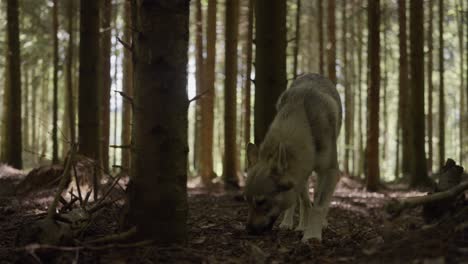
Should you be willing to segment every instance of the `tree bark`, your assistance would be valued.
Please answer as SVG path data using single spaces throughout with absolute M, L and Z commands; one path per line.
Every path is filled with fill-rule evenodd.
M 76 139 L 75 120 L 75 114 L 73 84 L 73 76 L 74 50 L 74 22 L 75 12 L 74 14 L 75 6 L 75 0 L 69 0 L 67 6 L 67 13 L 68 21 L 67 30 L 69 35 L 67 51 L 66 68 L 66 100 L 67 104 L 66 109 L 67 117 L 69 124 L 69 131 L 70 141 L 74 143 Z
M 123 67 L 122 88 L 124 93 L 130 97 L 133 97 L 133 75 L 132 52 L 128 48 L 124 48 L 123 53 Z M 122 126 L 121 137 L 122 145 L 127 146 L 131 146 L 132 114 L 132 106 L 130 101 L 124 98 L 123 97 L 122 102 L 123 111 L 122 109 Z M 123 40 L 125 43 L 132 44 L 132 27 L 131 11 L 132 9 L 130 0 L 125 0 L 124 14 L 123 19 L 124 19 Z M 131 153 L 130 148 L 124 148 L 121 150 L 122 156 L 122 161 L 121 165 L 125 170 L 129 170 L 130 168 Z
M 343 84 L 345 92 L 345 139 L 344 162 L 344 172 L 349 175 L 350 171 L 349 165 L 350 163 L 350 155 L 352 147 L 351 144 L 352 134 L 351 136 L 352 127 L 351 100 L 352 93 L 351 88 L 348 82 L 348 65 L 347 35 L 348 31 L 347 26 L 348 23 L 347 18 L 347 2 L 343 0 L 341 4 L 342 10 L 342 53 L 343 51 L 342 58 L 343 60 L 342 64 L 343 80 Z
M 224 85 L 225 87 L 224 100 L 224 160 L 223 173 L 225 188 L 238 188 L 237 170 L 237 166 L 236 162 L 237 158 L 236 135 L 236 102 L 237 80 L 237 74 L 238 70 L 237 61 L 238 26 L 239 16 L 239 0 L 228 0 L 226 3 L 226 33 L 225 46 L 226 50 L 225 55 L 225 80 Z
M 111 28 L 112 10 L 112 0 L 103 0 L 101 3 L 101 35 L 100 33 L 102 64 L 101 85 L 100 89 L 102 90 L 101 105 L 101 132 L 102 130 L 100 142 L 102 158 L 102 167 L 107 173 L 109 169 L 109 147 L 110 125 L 110 101 L 111 79 L 111 40 L 112 32 Z
M 433 65 L 433 40 L 432 33 L 433 35 L 434 5 L 435 0 L 429 0 L 429 14 L 428 27 L 426 39 L 427 39 L 428 50 L 427 54 L 428 58 L 427 65 L 427 78 L 428 90 L 427 98 L 428 106 L 427 121 L 428 143 L 428 160 L 427 158 L 428 171 L 430 172 L 432 171 L 433 157 L 433 145 L 432 141 L 433 137 L 433 83 L 432 79 Z
M 411 96 L 409 85 L 408 62 L 407 47 L 407 32 L 406 28 L 407 23 L 406 12 L 406 0 L 398 0 L 399 26 L 399 51 L 400 55 L 399 58 L 399 101 L 398 110 L 401 132 L 401 149 L 402 155 L 401 162 L 402 160 L 401 170 L 404 175 L 408 175 L 410 171 L 411 150 L 410 145 L 410 115 L 407 114 L 409 109 L 408 101 L 409 103 Z
M 327 24 L 328 30 L 328 42 L 327 46 L 328 56 L 327 60 L 328 66 L 328 76 L 331 81 L 335 84 L 337 84 L 336 73 L 336 31 L 335 22 L 336 24 L 335 17 L 335 0 L 329 0 L 328 3 L 328 26 Z
M 460 65 L 459 63 L 460 71 L 460 77 L 459 100 L 460 104 L 459 119 L 459 161 L 461 162 L 463 161 L 464 145 L 464 133 L 466 118 L 465 120 L 466 112 L 464 100 L 464 83 L 465 81 L 463 72 L 464 60 L 464 51 L 463 44 L 464 37 L 463 35 L 464 31 L 463 14 L 464 6 L 463 1 L 456 1 L 456 11 L 458 34 L 459 43 Z M 468 13 L 465 14 L 468 16 Z
M 379 137 L 379 104 L 380 100 L 379 96 L 380 86 L 380 38 L 379 34 L 380 18 L 380 0 L 368 0 L 368 24 L 369 34 L 368 36 L 369 46 L 368 67 L 370 72 L 370 76 L 367 102 L 368 108 L 368 124 L 367 143 L 366 154 L 367 158 L 366 175 L 366 186 L 368 191 L 376 191 L 379 186 L 380 171 L 379 164 L 379 145 L 378 141 Z
M 294 79 L 296 79 L 298 75 L 298 60 L 299 56 L 300 36 L 301 36 L 300 32 L 301 28 L 300 24 L 301 18 L 301 0 L 296 0 L 296 4 L 297 8 L 296 10 L 295 25 L 296 25 L 295 32 L 295 43 L 293 53 L 293 73 Z
M 446 123 L 445 116 L 445 104 L 444 77 L 444 40 L 443 36 L 444 32 L 444 0 L 439 0 L 439 121 L 438 125 L 439 131 L 439 142 L 438 146 L 439 154 L 439 164 L 441 168 L 444 164 L 445 160 L 445 121 Z
M 254 111 L 255 121 L 254 125 L 255 139 L 255 144 L 259 145 L 262 141 L 276 113 L 275 105 L 277 100 L 282 92 L 286 89 L 287 82 L 286 77 L 286 1 L 282 0 L 256 0 L 255 10 L 256 18 L 255 42 L 256 46 L 255 71 L 255 106 Z
M 137 225 L 138 236 L 149 238 L 161 243 L 185 242 L 187 238 L 187 216 L 188 212 L 186 183 L 187 179 L 187 156 L 188 152 L 187 133 L 187 114 L 188 104 L 186 88 L 187 80 L 188 47 L 189 31 L 189 0 L 183 0 L 133 0 L 132 4 L 133 20 L 133 59 L 135 92 L 134 99 L 135 104 L 133 137 L 134 145 L 132 156 L 132 180 L 129 201 L 129 221 Z
M 21 109 L 21 80 L 19 30 L 19 19 L 18 0 L 7 0 L 7 51 L 7 79 L 5 89 L 5 106 L 7 110 L 4 112 L 5 128 L 5 136 L 3 140 L 4 146 L 3 144 L 4 152 L 3 161 L 18 169 L 22 169 L 22 138 Z
M 195 45 L 195 50 L 196 70 L 195 74 L 196 82 L 196 93 L 197 95 L 202 93 L 204 88 L 204 66 L 205 62 L 204 55 L 203 26 L 203 14 L 201 0 L 196 0 L 195 3 L 196 8 L 195 15 L 196 20 Z M 195 103 L 195 126 L 194 128 L 195 132 L 194 139 L 193 158 L 195 170 L 198 172 L 200 171 L 201 161 L 201 149 L 203 145 L 201 145 L 201 131 L 203 128 L 200 121 L 201 117 L 201 101 L 197 100 Z
M 52 124 L 53 122 L 52 137 L 52 163 L 57 165 L 59 161 L 58 154 L 58 35 L 57 37 L 58 29 L 58 4 L 57 0 L 53 0 L 52 14 L 53 16 L 53 50 L 53 117 Z
M 427 168 L 425 155 L 424 124 L 424 49 L 423 51 L 424 41 L 423 12 L 423 0 L 412 0 L 410 3 L 410 26 L 411 74 L 411 100 L 412 138 L 412 142 L 411 174 L 410 185 L 414 187 L 424 185 L 428 183 Z
M 358 122 L 359 144 L 359 160 L 357 173 L 360 177 L 364 172 L 364 163 L 365 157 L 364 145 L 363 116 L 362 87 L 362 79 L 363 73 L 362 75 L 363 61 L 363 30 L 357 30 L 358 46 L 357 50 L 358 54 L 358 59 L 357 57 L 358 65 L 358 83 L 357 87 L 358 93 Z M 363 13 L 364 12 L 360 11 L 357 20 L 358 28 L 361 29 L 365 28 L 363 21 Z M 359 6 L 362 9 L 362 0 L 358 0 Z
M 244 84 L 245 90 L 245 101 L 244 110 L 245 114 L 244 127 L 244 146 L 242 147 L 247 147 L 248 143 L 250 143 L 251 133 L 250 134 L 251 126 L 251 88 L 252 56 L 253 35 L 254 11 L 254 0 L 248 0 L 248 25 L 247 34 L 246 49 L 245 47 L 246 53 L 246 69 L 245 86 Z
M 323 23 L 324 25 L 323 18 L 323 0 L 319 0 L 317 1 L 318 17 L 318 22 L 317 24 L 318 28 L 318 32 L 319 52 L 319 72 L 322 76 L 324 73 L 324 36 Z
M 216 22 L 217 0 L 209 0 L 208 3 L 207 17 L 206 32 L 206 45 L 205 76 L 205 83 L 206 94 L 201 99 L 201 118 L 200 123 L 203 128 L 201 131 L 201 144 L 203 148 L 201 151 L 201 157 L 200 172 L 203 184 L 206 186 L 210 185 L 213 177 L 213 131 L 214 113 L 215 83 L 216 35 Z

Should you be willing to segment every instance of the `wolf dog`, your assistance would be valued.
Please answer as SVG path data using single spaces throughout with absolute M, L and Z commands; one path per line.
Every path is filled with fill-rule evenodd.
M 284 217 L 279 228 L 293 229 L 293 218 L 296 206 L 299 205 L 299 220 L 296 230 L 303 231 L 303 243 L 313 238 L 321 240 L 322 236 L 322 228 L 327 225 L 326 218 L 336 184 L 339 179 L 339 170 L 337 158 L 337 138 L 342 124 L 342 109 L 340 97 L 334 84 L 326 78 L 318 74 L 305 74 L 294 80 L 289 89 L 282 93 L 276 104 L 277 113 L 259 148 L 251 143 L 247 146 L 248 171 L 244 195 L 249 205 L 249 213 L 246 227 L 248 232 L 252 234 L 260 234 L 272 229 L 274 223 L 280 214 L 284 212 Z M 309 178 L 313 172 L 317 173 L 317 180 L 314 189 L 314 200 L 312 205 L 309 196 Z

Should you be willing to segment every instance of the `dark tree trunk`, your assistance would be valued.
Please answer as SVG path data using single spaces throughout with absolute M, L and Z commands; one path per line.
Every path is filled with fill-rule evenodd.
M 379 34 L 380 18 L 380 0 L 368 0 L 368 11 L 369 47 L 368 66 L 370 75 L 367 104 L 368 108 L 368 122 L 367 143 L 366 154 L 367 158 L 366 175 L 366 186 L 368 191 L 376 191 L 379 186 L 380 171 L 379 164 L 379 144 L 378 140 L 379 136 L 379 104 L 380 100 L 379 96 L 380 86 L 380 38 Z
M 7 86 L 5 86 L 5 103 L 6 111 L 4 111 L 5 128 L 5 132 L 3 141 L 4 155 L 2 160 L 7 163 L 16 168 L 22 169 L 22 135 L 21 112 L 21 85 L 20 54 L 19 31 L 19 19 L 18 0 L 7 0 L 7 56 L 6 61 L 8 66 L 6 71 L 7 75 Z
M 58 4 L 57 0 L 53 0 L 53 11 L 52 9 L 53 17 L 53 76 L 53 117 L 52 124 L 53 122 L 52 137 L 52 163 L 56 165 L 59 161 L 58 156 L 58 35 L 57 37 L 58 30 Z
M 439 146 L 438 144 L 439 152 L 439 166 L 443 167 L 445 160 L 445 121 L 446 123 L 445 116 L 445 101 L 444 96 L 445 98 L 444 85 L 444 58 L 443 54 L 444 50 L 444 41 L 443 37 L 444 31 L 444 0 L 439 0 L 439 121 L 438 125 L 439 131 Z
M 357 34 L 358 40 L 358 56 L 357 60 L 358 66 L 358 83 L 357 87 L 358 93 L 358 122 L 359 144 L 359 160 L 357 173 L 360 178 L 364 172 L 364 162 L 365 158 L 364 147 L 363 111 L 362 92 L 363 72 L 362 74 L 363 64 L 363 30 L 360 29 L 366 28 L 363 21 L 363 16 L 364 16 L 363 12 L 359 12 L 357 24 L 358 26 Z M 359 6 L 362 9 L 362 0 L 358 0 Z
M 201 0 L 196 0 L 195 3 L 196 9 L 195 16 L 196 20 L 195 45 L 196 73 L 195 71 L 196 85 L 196 94 L 202 94 L 204 87 L 204 63 L 205 65 L 204 56 L 203 27 L 203 14 Z M 193 155 L 193 161 L 195 169 L 198 173 L 200 172 L 201 160 L 201 151 L 203 145 L 201 145 L 201 130 L 204 129 L 201 125 L 200 118 L 201 120 L 201 101 L 197 100 L 195 103 L 195 129 Z
M 99 149 L 101 145 L 100 142 L 99 127 L 101 115 L 100 108 L 100 102 L 99 81 L 100 79 L 98 66 L 100 65 L 99 60 L 100 53 L 99 36 L 99 1 L 93 1 L 81 0 L 80 21 L 80 55 L 79 78 L 79 149 L 80 153 L 93 159 L 98 159 Z
M 352 97 L 352 93 L 351 88 L 348 82 L 348 66 L 347 33 L 348 33 L 347 26 L 348 23 L 347 18 L 346 1 L 342 1 L 342 43 L 343 49 L 342 60 L 343 84 L 345 92 L 345 139 L 344 162 L 344 172 L 349 175 L 350 171 L 349 167 L 350 161 L 350 155 L 352 147 L 351 145 L 352 135 L 352 122 L 353 118 L 351 113 L 352 113 L 351 103 Z
M 329 0 L 328 3 L 328 18 L 327 16 L 328 21 L 327 25 L 328 29 L 328 39 L 327 50 L 328 58 L 327 56 L 328 70 L 328 76 L 331 81 L 335 84 L 337 83 L 336 74 L 336 29 L 335 22 L 336 24 L 335 17 L 335 0 Z
M 423 0 L 410 0 L 410 52 L 411 58 L 410 62 L 411 70 L 411 107 L 412 131 L 411 144 L 412 148 L 411 167 L 411 176 L 410 185 L 414 187 L 426 184 L 428 181 L 426 159 L 425 155 L 424 114 L 424 49 L 423 51 L 424 41 L 423 12 Z
M 409 108 L 409 103 L 411 96 L 409 85 L 408 63 L 407 46 L 407 32 L 406 28 L 407 23 L 406 14 L 406 0 L 398 0 L 399 26 L 399 50 L 400 54 L 399 59 L 399 108 L 398 112 L 401 130 L 402 167 L 401 170 L 404 176 L 409 175 L 410 169 L 411 151 L 410 138 L 410 115 L 408 114 Z
M 101 85 L 100 89 L 102 89 L 101 106 L 102 109 L 101 114 L 101 120 L 102 130 L 100 143 L 102 156 L 102 166 L 105 171 L 109 171 L 109 147 L 110 125 L 110 101 L 111 79 L 111 40 L 112 32 L 111 28 L 112 10 L 112 0 L 103 0 L 101 3 L 101 33 L 100 37 L 101 45 L 102 64 Z
M 323 0 L 318 0 L 317 3 L 318 22 L 317 24 L 318 28 L 318 32 L 319 52 L 319 72 L 322 76 L 324 73 L 324 33 L 323 26 L 324 28 L 323 15 Z
M 123 110 L 122 111 L 122 126 L 121 137 L 122 145 L 127 147 L 122 149 L 122 167 L 127 171 L 130 167 L 130 156 L 131 152 L 129 146 L 131 145 L 132 111 L 132 106 L 129 100 L 123 98 L 122 101 Z M 132 53 L 128 48 L 124 48 L 123 55 L 123 75 L 122 82 L 123 92 L 130 97 L 133 97 L 133 74 Z M 131 0 L 125 0 L 124 15 L 123 19 L 124 19 L 123 40 L 125 43 L 132 44 L 132 33 L 131 4 Z
M 225 46 L 226 50 L 225 55 L 225 71 L 224 116 L 224 158 L 223 175 L 225 184 L 225 188 L 238 188 L 237 169 L 236 160 L 237 162 L 236 125 L 236 102 L 237 80 L 237 74 L 238 70 L 237 61 L 238 26 L 239 14 L 239 0 L 228 0 L 226 3 L 226 33 Z
M 189 31 L 189 0 L 181 0 L 139 1 L 135 0 L 132 2 L 133 20 L 133 54 L 135 85 L 134 101 L 135 105 L 133 137 L 135 146 L 132 156 L 132 180 L 129 201 L 129 222 L 136 224 L 139 236 L 149 238 L 162 243 L 182 242 L 187 240 L 187 216 L 188 212 L 186 183 L 187 179 L 187 156 L 188 152 L 187 135 L 187 114 L 188 104 L 186 88 L 187 80 L 188 47 Z
M 201 158 L 200 171 L 203 184 L 206 186 L 210 185 L 213 177 L 213 127 L 214 118 L 215 78 L 216 33 L 216 22 L 217 0 L 209 0 L 208 3 L 206 32 L 206 45 L 205 76 L 204 82 L 206 91 L 206 95 L 201 98 L 201 127 L 204 127 L 201 131 L 201 144 L 203 148 L 201 151 Z
M 73 86 L 73 76 L 74 50 L 74 28 L 75 6 L 75 0 L 69 0 L 67 6 L 67 11 L 68 21 L 67 30 L 69 35 L 67 51 L 66 70 L 66 95 L 67 105 L 66 107 L 67 117 L 69 124 L 69 133 L 71 142 L 75 142 L 76 138 L 75 125 L 76 127 L 75 118 L 75 108 Z
M 255 27 L 256 36 L 255 41 L 256 47 L 255 70 L 255 107 L 254 111 L 255 121 L 254 125 L 255 141 L 257 145 L 261 143 L 276 113 L 275 104 L 280 95 L 286 88 L 287 83 L 286 76 L 286 1 L 282 0 L 256 0 L 255 11 L 256 16 Z
M 428 55 L 427 68 L 427 78 L 428 92 L 427 96 L 428 106 L 427 121 L 428 143 L 428 160 L 427 158 L 428 171 L 430 172 L 432 171 L 433 157 L 433 145 L 432 141 L 433 137 L 433 83 L 432 79 L 433 65 L 433 40 L 432 33 L 433 35 L 434 5 L 435 0 L 429 0 L 429 15 L 427 35 L 426 37 L 427 39 L 428 50 L 427 57 Z
M 297 10 L 296 9 L 295 26 L 296 24 L 295 33 L 295 43 L 293 53 L 293 72 L 294 80 L 298 75 L 298 60 L 299 56 L 300 36 L 301 36 L 300 32 L 301 28 L 300 24 L 301 18 L 301 0 L 296 0 Z
M 252 61 L 252 56 L 253 34 L 254 12 L 254 0 L 248 0 L 248 24 L 246 46 L 246 69 L 245 86 L 244 84 L 245 90 L 245 103 L 244 108 L 245 106 L 244 112 L 245 110 L 244 139 L 245 139 L 243 147 L 246 147 L 250 141 L 251 135 L 250 131 L 251 129 L 251 83 Z

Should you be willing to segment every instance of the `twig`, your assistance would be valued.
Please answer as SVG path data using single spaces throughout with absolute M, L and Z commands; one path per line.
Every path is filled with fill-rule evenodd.
M 119 43 L 120 43 L 126 48 L 130 51 L 133 52 L 133 46 L 130 44 L 124 41 L 118 37 L 116 37 Z
M 84 244 L 88 245 L 91 244 L 106 243 L 115 242 L 119 242 L 127 240 L 136 234 L 137 230 L 136 227 L 133 227 L 127 231 L 121 233 L 109 235 L 104 237 L 95 239 L 90 241 L 88 241 Z
M 190 105 L 190 103 L 199 99 L 209 92 L 212 89 L 207 89 L 205 90 L 199 94 L 194 96 L 194 97 L 189 100 L 188 102 Z
M 104 202 L 103 202 L 96 204 L 91 208 L 87 211 L 91 214 L 96 213 L 94 212 L 98 211 L 104 207 L 108 206 L 121 199 L 123 199 L 123 197 L 117 197 L 117 198 L 110 201 Z
M 83 202 L 83 206 L 84 208 L 87 204 L 92 191 L 93 190 L 89 190 L 87 193 Z
M 63 191 L 67 186 L 68 180 L 70 176 L 70 173 L 71 165 L 73 161 L 76 149 L 75 144 L 72 144 L 70 151 L 70 153 L 65 165 L 64 168 L 63 172 L 61 176 L 61 180 L 59 184 L 59 187 L 56 193 L 53 201 L 51 205 L 48 209 L 46 219 L 52 219 L 56 212 L 57 205 Z
M 100 202 L 103 202 L 106 198 L 111 192 L 115 186 L 121 178 L 121 176 L 118 176 L 113 182 L 109 188 L 103 196 L 101 197 Z
M 80 203 L 81 206 L 83 204 L 83 200 L 81 192 L 80 185 L 78 179 L 76 167 L 76 165 L 74 162 L 72 166 L 74 173 L 74 177 L 76 185 L 77 190 Z
M 128 100 L 133 106 L 133 98 L 122 91 L 115 90 L 113 90 L 125 99 Z
M 129 145 L 111 145 L 108 147 L 113 148 L 128 149 L 129 149 L 133 146 Z

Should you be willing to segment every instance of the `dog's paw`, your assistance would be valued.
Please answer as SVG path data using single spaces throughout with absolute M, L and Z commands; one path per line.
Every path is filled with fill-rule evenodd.
M 293 221 L 287 221 L 286 219 L 281 222 L 279 227 L 282 229 L 287 230 L 289 230 L 293 229 Z
M 320 227 L 318 226 L 309 226 L 304 232 L 302 239 L 302 242 L 306 243 L 307 242 L 310 240 L 315 239 L 319 241 L 323 240 L 322 239 L 322 231 Z

